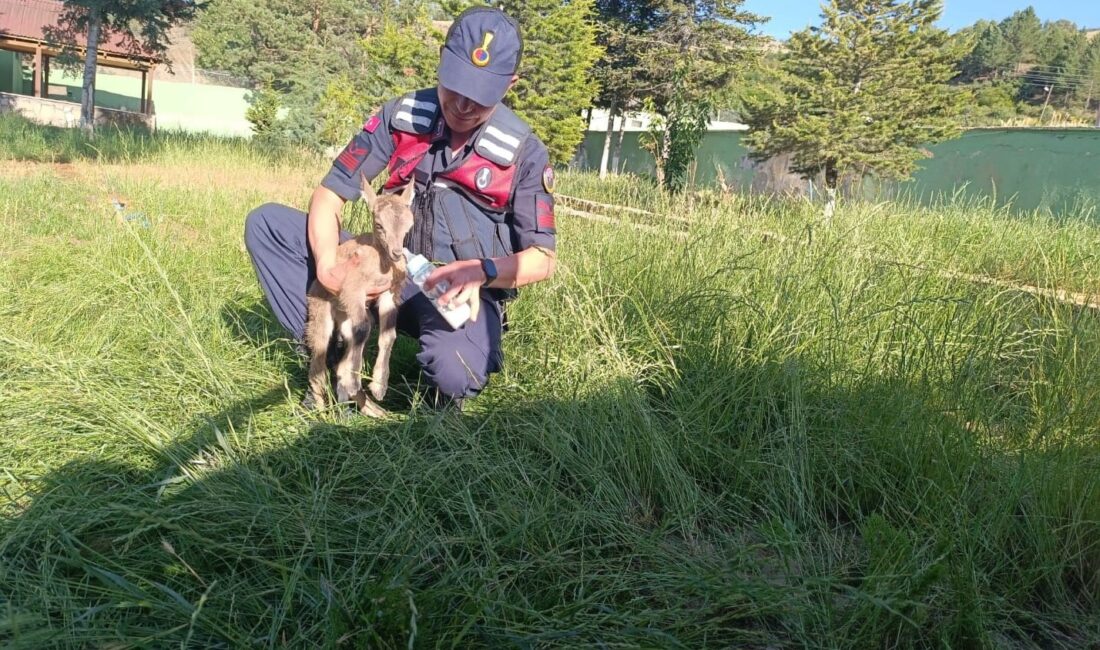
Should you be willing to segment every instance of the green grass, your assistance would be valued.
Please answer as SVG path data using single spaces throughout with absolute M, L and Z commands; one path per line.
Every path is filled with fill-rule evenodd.
M 164 165 L 163 175 L 141 179 L 88 159 L 89 176 L 60 177 L 50 168 L 0 180 L 0 644 L 6 647 L 626 647 L 875 648 L 879 647 L 1080 648 L 1100 645 L 1100 328 L 1096 312 L 881 261 L 886 257 L 1030 280 L 1096 285 L 1088 250 L 1099 234 L 1086 222 L 1013 219 L 976 205 L 927 210 L 860 204 L 845 206 L 827 228 L 806 205 L 738 199 L 687 205 L 630 180 L 602 186 L 586 176 L 561 175 L 560 191 L 691 217 L 684 241 L 663 221 L 657 233 L 560 217 L 560 273 L 551 281 L 526 290 L 510 314 L 506 369 L 461 417 L 404 411 L 415 397 L 413 348 L 404 343 L 395 358 L 394 416 L 381 422 L 299 412 L 306 376 L 264 304 L 240 241 L 244 214 L 268 197 L 233 180 L 299 172 L 304 186 L 324 173 L 317 161 L 272 163 L 243 144 L 197 139 L 119 143 L 106 137 L 95 144 L 129 152 L 109 162 Z M 124 193 L 150 223 L 115 221 L 104 190 Z M 197 185 L 176 170 L 203 167 L 211 158 L 225 182 Z M 760 229 L 781 231 L 787 239 L 761 238 Z M 18 138 L 47 137 L 23 126 Z

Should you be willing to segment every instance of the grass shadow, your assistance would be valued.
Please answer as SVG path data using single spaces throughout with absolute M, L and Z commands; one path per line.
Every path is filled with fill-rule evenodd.
M 1040 539 L 1018 509 L 1019 500 L 1053 498 L 1038 491 L 1039 466 L 1009 468 L 1012 459 L 989 454 L 956 422 L 924 404 L 920 388 L 892 381 L 843 390 L 799 389 L 806 369 L 795 362 L 729 366 L 699 359 L 683 368 L 683 381 L 658 388 L 627 379 L 578 398 L 520 400 L 490 393 L 467 415 L 420 412 L 379 421 L 284 412 L 271 424 L 286 396 L 281 386 L 195 420 L 191 434 L 168 445 L 141 468 L 85 458 L 47 473 L 21 516 L 0 523 L 0 638 L 10 648 L 118 643 L 123 645 L 401 647 L 449 644 L 481 646 L 792 647 L 829 636 L 877 646 L 941 640 L 959 646 L 1068 640 L 1083 646 L 1100 638 L 1100 629 L 1057 618 L 1004 620 L 979 585 L 989 583 L 1013 599 L 1041 598 L 1053 584 L 1037 568 L 1027 588 L 1006 584 L 1020 575 L 1000 562 L 1011 545 L 1024 566 L 1049 562 L 1036 542 L 1058 544 L 1056 533 Z M 1072 601 L 1094 612 L 1086 566 Z M 1010 471 L 1027 479 L 1004 483 Z

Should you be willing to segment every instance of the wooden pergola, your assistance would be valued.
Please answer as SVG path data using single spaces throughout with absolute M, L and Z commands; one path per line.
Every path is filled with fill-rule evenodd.
M 49 91 L 44 87 L 49 75 L 50 60 L 61 55 L 64 48 L 59 44 L 50 42 L 46 37 L 48 28 L 56 26 L 63 7 L 61 2 L 54 0 L 0 0 L 0 50 L 10 51 L 33 55 L 34 67 L 34 97 L 46 97 Z M 148 115 L 152 114 L 153 71 L 160 60 L 154 56 L 129 52 L 117 41 L 105 39 L 98 47 L 96 61 L 98 66 L 141 72 L 141 113 Z M 68 47 L 68 51 L 83 59 L 86 55 L 86 47 Z

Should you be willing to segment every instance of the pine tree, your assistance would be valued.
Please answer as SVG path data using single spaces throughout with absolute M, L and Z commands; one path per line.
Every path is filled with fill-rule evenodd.
M 824 7 L 824 24 L 793 34 L 783 66 L 782 93 L 778 99 L 750 107 L 748 143 L 755 159 L 761 160 L 785 153 L 792 154 L 791 169 L 809 179 L 822 173 L 831 200 L 841 177 L 869 175 L 901 179 L 911 174 L 926 145 L 958 135 L 959 94 L 947 84 L 956 74 L 961 51 L 935 23 L 942 11 L 942 0 L 833 0 Z
M 1012 72 L 1016 62 L 1016 53 L 1011 50 L 1010 44 L 1004 35 L 1000 25 L 992 21 L 980 21 L 965 31 L 974 38 L 973 47 L 962 61 L 960 66 L 963 79 L 970 81 L 985 78 L 1000 78 Z
M 1085 106 L 1086 110 L 1091 110 L 1093 103 L 1097 104 L 1096 126 L 1100 128 L 1100 37 L 1093 37 L 1083 57 L 1082 66 L 1086 95 Z
M 1042 39 L 1042 24 L 1033 8 L 1029 6 L 1025 9 L 1014 13 L 1003 21 L 1000 26 L 1003 34 L 1009 45 L 1010 50 L 1015 53 L 1017 61 L 1021 63 L 1033 63 L 1038 60 L 1040 47 Z
M 1072 97 L 1076 96 L 1082 77 L 1082 69 L 1088 47 L 1088 41 L 1083 32 L 1072 21 L 1060 20 L 1044 25 L 1040 62 L 1043 66 L 1037 69 L 1053 87 L 1051 95 L 1066 102 Z

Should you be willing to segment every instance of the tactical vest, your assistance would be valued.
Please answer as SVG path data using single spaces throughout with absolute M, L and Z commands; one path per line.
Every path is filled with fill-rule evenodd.
M 402 98 L 394 111 L 390 123 L 395 148 L 388 167 L 390 175 L 385 188 L 392 191 L 412 180 L 427 188 L 414 198 L 414 225 L 405 243 L 409 249 L 442 263 L 460 260 L 511 255 L 515 249 L 512 229 L 509 224 L 519 154 L 531 129 L 507 107 L 498 105 L 492 116 L 479 132 L 472 151 L 457 167 L 447 169 L 428 178 L 413 179 L 416 169 L 435 141 L 443 137 L 445 124 L 442 118 L 435 88 L 416 92 Z

